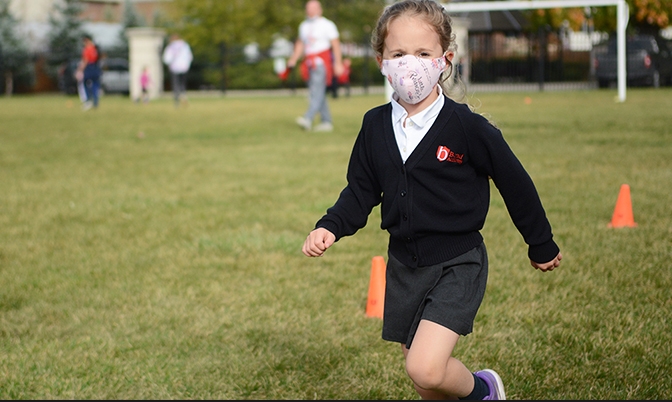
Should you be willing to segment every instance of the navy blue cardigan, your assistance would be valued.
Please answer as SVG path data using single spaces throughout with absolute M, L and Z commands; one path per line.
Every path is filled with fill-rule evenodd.
M 559 252 L 543 207 L 533 182 L 496 127 L 480 115 L 446 97 L 444 105 L 432 127 L 404 164 L 399 152 L 392 125 L 390 103 L 369 110 L 364 116 L 362 126 L 352 150 L 347 173 L 347 185 L 341 192 L 337 201 L 315 225 L 331 231 L 338 239 L 351 235 L 366 225 L 368 217 L 374 207 L 381 203 L 381 228 L 389 232 L 389 252 L 406 266 L 417 267 L 433 265 L 449 260 L 474 248 L 483 241 L 480 231 L 483 227 L 489 207 L 490 197 L 489 177 L 491 178 L 502 196 L 512 220 L 528 246 L 528 257 L 538 263 L 550 262 Z

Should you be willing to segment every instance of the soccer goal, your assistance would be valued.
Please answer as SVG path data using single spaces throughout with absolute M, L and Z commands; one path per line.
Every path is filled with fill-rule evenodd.
M 470 2 L 454 2 L 442 3 L 443 7 L 450 12 L 470 12 L 489 11 L 539 9 L 560 8 L 573 8 L 615 6 L 617 7 L 617 74 L 618 100 L 623 103 L 626 98 L 626 45 L 625 32 L 629 17 L 629 11 L 626 0 L 539 0 L 519 1 L 513 0 L 511 1 L 492 1 Z

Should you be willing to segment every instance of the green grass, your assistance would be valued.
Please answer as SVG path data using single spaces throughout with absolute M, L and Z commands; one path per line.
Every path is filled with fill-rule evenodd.
M 337 127 L 333 133 L 304 133 L 293 122 L 307 105 L 305 97 L 192 98 L 188 109 L 175 110 L 169 98 L 143 105 L 115 96 L 102 97 L 100 110 L 81 112 L 75 98 L 54 95 L 0 98 L 0 399 L 418 399 L 404 371 L 400 346 L 380 340 L 381 321 L 364 315 L 372 256 L 386 255 L 387 234 L 379 229 L 379 209 L 370 216 L 369 224 L 354 236 L 340 240 L 323 258 L 308 259 L 299 252 L 304 238 L 342 189 L 349 153 L 365 111 L 383 101 L 381 94 L 329 100 Z M 472 334 L 462 339 L 454 353 L 472 370 L 491 367 L 502 375 L 510 399 L 672 399 L 672 230 L 670 207 L 672 200 L 672 89 L 629 89 L 625 103 L 614 102 L 615 91 L 475 94 L 471 100 L 498 125 L 535 181 L 565 259 L 560 269 L 544 274 L 529 266 L 525 245 L 513 225 L 494 186 L 490 213 L 483 232 L 490 257 L 489 286 Z M 630 184 L 636 228 L 607 228 L 622 183 Z

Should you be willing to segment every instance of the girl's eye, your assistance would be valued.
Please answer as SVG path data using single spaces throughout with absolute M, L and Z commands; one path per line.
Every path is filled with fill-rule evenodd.
M 427 52 L 421 52 L 419 55 L 419 57 L 424 57 L 422 58 L 430 57 L 430 54 Z
M 394 53 L 393 52 L 392 57 L 396 58 L 400 57 L 403 57 L 403 54 L 399 53 Z

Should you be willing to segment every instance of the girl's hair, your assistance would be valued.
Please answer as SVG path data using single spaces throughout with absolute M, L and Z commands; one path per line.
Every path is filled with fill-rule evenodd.
M 442 5 L 433 0 L 405 0 L 385 7 L 380 16 L 371 37 L 371 44 L 373 49 L 377 56 L 382 58 L 386 38 L 388 34 L 390 23 L 401 16 L 416 17 L 420 18 L 433 28 L 438 35 L 441 47 L 444 52 L 448 51 L 457 52 L 457 46 L 452 27 L 452 20 L 447 11 Z M 454 68 L 452 61 L 448 61 L 449 69 L 443 76 L 440 82 L 442 88 L 446 94 L 454 92 L 452 87 L 446 81 L 453 72 Z M 453 78 L 462 89 L 462 93 L 459 98 L 464 98 L 464 85 L 458 76 Z

